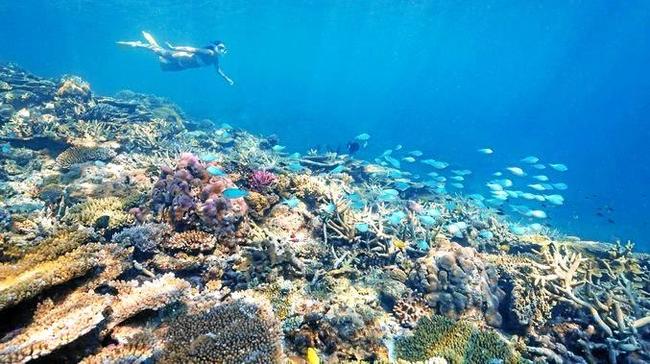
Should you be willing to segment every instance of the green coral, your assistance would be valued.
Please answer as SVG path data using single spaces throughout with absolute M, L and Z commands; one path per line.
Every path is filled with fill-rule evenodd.
M 444 357 L 449 363 L 468 364 L 488 363 L 495 360 L 507 363 L 514 363 L 518 362 L 518 356 L 498 334 L 492 331 L 481 331 L 468 322 L 452 320 L 442 316 L 434 315 L 435 316 L 422 318 L 418 323 L 413 336 L 400 338 L 397 342 L 397 352 L 398 358 L 413 361 L 424 361 L 433 357 Z

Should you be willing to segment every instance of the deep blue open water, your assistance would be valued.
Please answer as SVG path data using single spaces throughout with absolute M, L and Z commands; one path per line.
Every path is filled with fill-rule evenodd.
M 485 185 L 493 173 L 509 166 L 526 166 L 518 160 L 532 154 L 544 162 L 565 163 L 569 169 L 565 172 L 542 171 L 554 182 L 568 183 L 563 207 L 544 207 L 549 216 L 545 222 L 568 234 L 605 241 L 632 240 L 643 250 L 650 250 L 650 146 L 650 2 L 646 1 L 237 1 L 29 1 L 0 1 L 0 61 L 14 62 L 36 74 L 53 77 L 74 73 L 88 80 L 97 94 L 112 94 L 125 88 L 165 96 L 182 106 L 189 116 L 224 122 L 259 133 L 277 134 L 290 151 L 343 146 L 361 132 L 371 134 L 370 143 L 358 156 L 371 159 L 397 144 L 423 151 L 426 157 L 446 161 L 453 167 L 473 170 L 461 193 L 487 193 Z M 176 73 L 162 73 L 154 56 L 143 51 L 117 47 L 116 40 L 139 40 L 142 29 L 173 44 L 202 46 L 210 40 L 222 39 L 231 51 L 222 61 L 222 67 L 237 83 L 231 88 L 207 68 Z M 489 146 L 496 152 L 488 157 L 475 150 Z M 415 162 L 413 169 L 423 174 L 430 170 Z M 539 174 L 527 167 L 528 175 Z

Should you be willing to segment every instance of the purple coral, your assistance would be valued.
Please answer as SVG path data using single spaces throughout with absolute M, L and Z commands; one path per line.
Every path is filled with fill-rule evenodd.
M 236 187 L 228 177 L 212 176 L 206 170 L 207 166 L 194 155 L 187 153 L 182 155 L 175 168 L 162 167 L 159 180 L 155 183 L 152 193 L 152 206 L 155 213 L 171 223 L 178 230 L 183 230 L 195 228 L 199 226 L 212 230 L 216 233 L 230 234 L 236 231 L 239 225 L 243 221 L 247 211 L 247 207 L 244 199 L 225 199 L 222 195 L 223 191 L 228 188 Z
M 251 173 L 250 178 L 250 185 L 252 189 L 259 191 L 263 191 L 269 188 L 275 183 L 277 179 L 276 175 L 271 172 L 263 170 L 256 170 Z

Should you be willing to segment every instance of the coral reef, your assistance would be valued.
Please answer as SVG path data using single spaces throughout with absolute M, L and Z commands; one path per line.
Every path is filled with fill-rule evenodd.
M 564 236 L 542 225 L 513 233 L 513 222 L 473 197 L 439 192 L 435 185 L 396 167 L 400 162 L 387 155 L 369 163 L 335 151 L 310 150 L 306 155 L 285 153 L 276 136 L 258 137 L 229 125 L 189 119 L 177 106 L 162 98 L 125 91 L 111 98 L 94 94 L 88 83 L 72 75 L 56 80 L 41 79 L 15 66 L 0 66 L 0 316 L 0 362 L 82 362 L 86 363 L 185 362 L 335 363 L 344 362 L 510 363 L 515 362 L 587 363 L 650 362 L 650 257 L 635 252 L 631 243 L 601 244 Z

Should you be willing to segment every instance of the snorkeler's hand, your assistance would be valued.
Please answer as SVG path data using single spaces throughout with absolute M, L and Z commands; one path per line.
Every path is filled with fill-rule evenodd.
M 174 50 L 175 50 L 176 47 L 169 43 L 170 42 L 165 42 L 166 45 L 169 49 Z
M 234 81 L 232 79 L 228 78 L 226 80 L 230 86 L 234 86 Z

